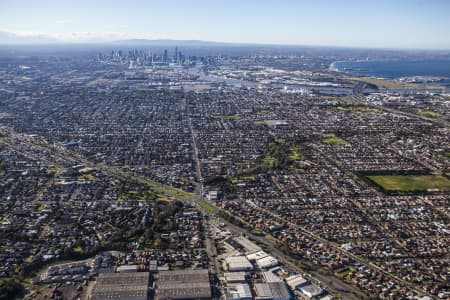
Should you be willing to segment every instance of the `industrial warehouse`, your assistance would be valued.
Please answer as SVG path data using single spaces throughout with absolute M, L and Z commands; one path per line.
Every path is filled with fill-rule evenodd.
M 104 273 L 99 275 L 96 282 L 96 285 L 91 297 L 92 300 L 118 299 L 123 300 L 144 300 L 148 299 L 149 281 L 149 272 L 134 272 L 132 273 Z
M 155 299 L 161 300 L 166 299 L 211 299 L 212 296 L 208 270 L 180 270 L 178 271 L 163 271 L 159 273 L 157 281 L 157 289 Z

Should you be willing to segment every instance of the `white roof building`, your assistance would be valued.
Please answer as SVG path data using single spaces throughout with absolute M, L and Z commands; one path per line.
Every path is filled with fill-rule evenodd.
M 298 289 L 303 286 L 307 284 L 308 282 L 302 275 L 298 274 L 297 275 L 293 275 L 287 278 L 286 281 L 286 282 L 291 289 L 294 290 Z
M 323 289 L 318 286 L 314 284 L 308 284 L 310 285 L 306 285 L 300 288 L 300 291 L 309 298 L 317 297 L 323 293 Z
M 137 272 L 138 268 L 138 265 L 122 265 L 117 268 L 117 272 L 121 273 L 128 272 Z
M 225 272 L 224 275 L 225 281 L 228 283 L 245 283 L 246 281 L 246 273 L 244 272 Z
M 256 260 L 256 263 L 260 269 L 266 269 L 279 265 L 279 261 L 273 257 L 271 256 L 267 256 Z
M 250 271 L 254 269 L 254 267 L 245 256 L 232 256 L 226 258 L 225 261 L 227 265 L 228 269 L 228 271 L 232 272 L 241 271 Z
M 261 250 L 261 251 L 254 252 L 250 254 L 249 254 L 246 256 L 248 260 L 251 260 L 249 261 L 260 259 L 268 256 L 269 255 L 265 252 Z

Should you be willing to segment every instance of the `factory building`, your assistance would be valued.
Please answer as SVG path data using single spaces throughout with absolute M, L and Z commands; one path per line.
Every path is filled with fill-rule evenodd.
M 277 282 L 282 282 L 282 280 L 276 275 L 273 272 L 269 271 L 265 271 L 267 272 L 262 272 L 262 274 L 266 283 Z
M 259 251 L 255 251 L 257 252 L 250 253 L 246 256 L 248 260 L 252 261 L 256 261 L 257 260 L 268 256 L 269 255 L 265 252 L 261 250 Z
M 93 291 L 90 299 L 95 300 L 112 300 L 110 299 L 119 300 L 148 300 L 149 272 L 133 272 L 131 273 L 105 273 L 99 274 Z
M 300 290 L 307 298 L 311 299 L 311 298 L 320 296 L 324 292 L 323 289 L 318 286 L 314 284 L 309 284 L 300 288 Z
M 245 283 L 246 281 L 246 273 L 244 272 L 225 272 L 224 275 L 225 282 L 228 284 L 229 283 Z
M 247 284 L 237 283 L 239 284 L 229 284 L 226 289 L 226 300 L 252 300 L 253 298 L 249 285 Z
M 283 282 L 274 282 L 272 283 L 256 283 L 255 286 L 255 300 L 289 300 L 291 299 L 291 295 L 285 283 Z
M 256 262 L 257 266 L 261 269 L 268 269 L 276 266 L 279 265 L 279 261 L 273 257 L 271 256 L 266 256 L 266 257 L 259 259 L 256 260 Z
M 185 299 L 211 299 L 212 296 L 208 270 L 195 270 L 185 269 L 187 270 L 169 271 L 163 271 L 159 273 L 156 286 L 157 287 L 155 299 L 159 300 L 168 299 L 176 299 L 180 300 Z
M 300 290 L 301 287 L 307 285 L 308 283 L 308 282 L 302 275 L 298 274 L 297 275 L 293 275 L 287 278 L 286 277 L 286 282 L 291 289 L 292 290 Z
M 234 237 L 233 240 L 239 247 L 239 248 L 243 249 L 245 253 L 251 253 L 261 251 L 261 247 L 260 247 L 251 241 L 246 238 L 242 236 L 236 236 L 238 237 Z
M 255 300 L 272 300 L 273 298 L 273 296 L 269 286 L 267 283 L 255 283 L 254 287 L 255 289 Z
M 254 269 L 254 267 L 245 256 L 230 256 L 232 257 L 227 257 L 225 260 L 228 270 L 228 271 L 232 272 L 241 271 L 250 271 Z
M 272 294 L 273 300 L 289 300 L 292 298 L 290 293 L 289 290 L 284 282 L 273 282 L 271 283 L 267 283 L 269 286 Z
M 138 270 L 138 265 L 122 265 L 124 266 L 120 266 L 117 268 L 117 272 L 122 273 L 126 273 L 137 272 Z

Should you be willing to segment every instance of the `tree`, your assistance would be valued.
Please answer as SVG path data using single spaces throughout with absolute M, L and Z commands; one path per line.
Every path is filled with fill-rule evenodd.
M 22 284 L 16 280 L 14 279 L 10 279 L 12 280 L 0 280 L 0 300 L 4 300 L 13 299 L 25 290 Z

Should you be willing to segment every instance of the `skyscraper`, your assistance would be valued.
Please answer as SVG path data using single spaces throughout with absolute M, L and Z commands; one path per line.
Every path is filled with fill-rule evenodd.
M 168 52 L 166 48 L 164 51 L 164 53 L 163 62 L 166 63 L 168 62 Z

